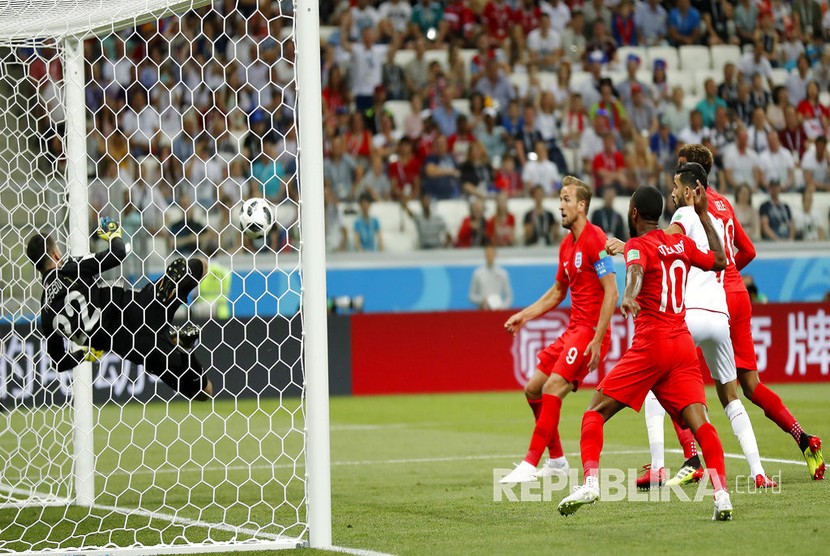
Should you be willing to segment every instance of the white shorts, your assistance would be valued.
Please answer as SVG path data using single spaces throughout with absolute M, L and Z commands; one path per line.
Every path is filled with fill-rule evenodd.
M 699 309 L 686 309 L 686 322 L 696 345 L 700 347 L 713 379 L 724 385 L 736 380 L 737 376 L 734 353 L 730 337 L 729 318 L 726 314 Z

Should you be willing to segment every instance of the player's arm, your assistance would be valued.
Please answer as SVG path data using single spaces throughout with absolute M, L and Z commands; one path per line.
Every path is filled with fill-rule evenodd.
M 70 351 L 66 349 L 64 340 L 58 333 L 54 332 L 47 335 L 46 346 L 48 356 L 55 366 L 58 372 L 70 371 L 78 365 L 84 360 L 84 352 L 80 350 L 78 351 Z
M 738 220 L 739 219 L 733 217 L 734 229 L 734 241 L 735 253 L 734 258 L 736 267 L 739 272 L 744 269 L 756 256 L 756 250 L 752 241 Z
M 126 257 L 127 253 L 125 244 L 122 238 L 122 231 L 120 225 L 109 218 L 101 218 L 101 225 L 97 231 L 98 237 L 108 242 L 108 247 L 101 251 L 92 255 L 78 259 L 71 259 L 63 265 L 62 271 L 71 275 L 97 275 L 120 265 Z
M 558 306 L 564 299 L 567 293 L 568 287 L 557 280 L 552 287 L 531 305 L 511 316 L 504 324 L 506 331 L 514 335 L 522 328 L 527 321 L 532 320 L 544 314 Z
M 626 284 L 620 308 L 623 316 L 627 318 L 629 314 L 635 319 L 640 311 L 640 307 L 636 299 L 642 288 L 644 269 L 640 264 L 628 264 L 626 274 Z
M 597 368 L 600 360 L 601 346 L 609 325 L 619 297 L 616 282 L 616 275 L 612 270 L 599 278 L 603 291 L 603 300 L 599 317 L 593 338 L 586 349 L 584 355 L 591 353 L 591 358 L 589 364 L 589 370 L 593 370 Z M 598 264 L 609 264 L 613 269 L 613 262 L 612 257 L 605 255 Z M 606 263 L 601 261 L 609 261 Z
M 695 210 L 699 218 L 706 235 L 710 250 L 714 255 L 714 261 L 711 268 L 706 268 L 709 266 L 708 261 L 704 262 L 701 258 L 690 255 L 692 264 L 707 271 L 710 270 L 720 271 L 726 268 L 727 261 L 723 247 L 713 224 L 712 223 L 708 213 L 708 202 L 705 190 L 702 186 L 698 185 L 695 189 Z M 700 253 L 698 249 L 693 249 L 691 253 L 695 254 Z

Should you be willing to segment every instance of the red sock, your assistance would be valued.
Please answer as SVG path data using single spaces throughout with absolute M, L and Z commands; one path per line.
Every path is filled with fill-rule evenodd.
M 541 413 L 542 403 L 542 398 L 534 399 L 527 398 L 527 401 L 533 413 L 535 422 L 538 422 Z
M 556 396 L 548 394 L 543 394 L 541 402 L 541 411 L 532 436 L 529 449 L 525 458 L 526 461 L 534 466 L 538 464 L 545 450 L 555 437 L 558 443 L 558 429 L 562 400 Z
M 710 423 L 706 423 L 698 429 L 695 435 L 700 446 L 705 462 L 706 466 L 709 471 L 711 481 L 715 491 L 726 489 L 727 483 L 726 481 L 724 457 L 722 445 L 718 435 L 714 427 Z
M 799 424 L 783 403 L 779 396 L 762 383 L 759 383 L 752 394 L 752 402 L 764 411 L 766 417 L 773 421 L 784 431 L 792 435 L 797 443 L 800 441 L 802 430 Z
M 687 460 L 697 454 L 697 449 L 694 436 L 690 429 L 682 429 L 672 418 L 672 423 L 674 426 L 678 440 L 683 450 L 685 460 Z
M 580 442 L 580 446 L 584 475 L 585 478 L 592 476 L 597 477 L 598 473 L 600 457 L 603 443 L 603 433 L 604 419 L 597 411 L 586 411 L 583 417 Z

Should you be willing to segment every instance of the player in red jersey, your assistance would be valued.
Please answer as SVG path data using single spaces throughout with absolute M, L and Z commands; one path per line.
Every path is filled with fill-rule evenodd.
M 558 270 L 554 285 L 531 305 L 510 317 L 504 325 L 508 332 L 515 335 L 529 321 L 546 313 L 559 305 L 570 288 L 572 304 L 570 321 L 567 329 L 557 340 L 538 354 L 539 363 L 525 390 L 526 397 L 535 417 L 536 423 L 527 454 L 514 470 L 502 479 L 502 483 L 531 481 L 542 476 L 567 475 L 569 468 L 562 450 L 558 429 L 562 401 L 568 393 L 577 389 L 585 376 L 599 365 L 610 345 L 609 325 L 618 297 L 612 258 L 604 250 L 606 236 L 602 230 L 588 221 L 587 214 L 592 194 L 589 185 L 571 176 L 565 176 L 560 193 L 562 226 L 570 230 L 560 245 Z M 537 472 L 537 466 L 545 450 L 549 450 L 549 461 Z
M 808 471 L 814 480 L 823 480 L 825 465 L 821 450 L 821 440 L 818 436 L 807 434 L 784 404 L 779 396 L 760 381 L 752 336 L 751 320 L 752 308 L 747 290 L 739 272 L 754 259 L 756 252 L 752 242 L 735 216 L 733 208 L 727 199 L 709 188 L 709 212 L 722 221 L 725 229 L 724 245 L 727 261 L 727 266 L 722 276 L 730 317 L 730 336 L 732 341 L 739 382 L 746 397 L 765 412 L 766 416 L 794 438 L 808 465 Z M 697 162 L 709 173 L 713 163 L 712 153 L 705 146 L 698 144 L 685 144 L 679 151 L 679 163 Z
M 707 418 L 705 396 L 695 345 L 685 321 L 685 283 L 690 267 L 719 271 L 726 267 L 726 259 L 720 241 L 708 215 L 706 194 L 702 187 L 695 188 L 695 209 L 706 232 L 710 250 L 705 253 L 686 235 L 668 235 L 657 227 L 663 208 L 663 195 L 654 187 L 642 186 L 632 195 L 629 208 L 629 225 L 632 239 L 626 244 L 625 255 L 627 268 L 626 287 L 621 305 L 622 315 L 635 317 L 635 329 L 632 345 L 612 371 L 601 382 L 583 418 L 580 443 L 585 483 L 558 504 L 561 515 L 570 515 L 583 505 L 594 503 L 599 497 L 598 475 L 604 423 L 627 406 L 639 411 L 649 389 L 679 424 L 690 427 L 700 444 L 708 467 L 715 472 L 710 475 L 715 491 L 713 520 L 732 520 L 732 508 L 726 484 L 723 449 L 718 434 Z M 680 167 L 676 179 L 694 179 L 694 174 Z

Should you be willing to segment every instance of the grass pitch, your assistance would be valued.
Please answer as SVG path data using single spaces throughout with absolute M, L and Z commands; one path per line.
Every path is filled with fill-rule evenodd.
M 723 554 L 821 552 L 829 540 L 826 515 L 830 481 L 812 482 L 794 441 L 746 400 L 766 470 L 781 483 L 780 493 L 747 492 L 745 479 L 736 491 L 736 476 L 748 474 L 748 467 L 714 392 L 710 390 L 711 418 L 723 441 L 736 518 L 732 523 L 711 522 L 711 496 L 701 502 L 605 501 L 567 518 L 559 516 L 555 506 L 568 490 L 551 491 L 548 501 L 494 501 L 494 468 L 507 469 L 523 457 L 531 434 L 532 416 L 520 392 L 482 394 L 336 398 L 331 401 L 333 540 L 335 545 L 396 554 L 512 554 L 589 553 L 712 553 Z M 216 430 L 209 410 L 193 416 L 185 403 L 149 405 L 145 416 L 166 426 L 119 428 L 121 421 L 138 418 L 119 408 L 102 408 L 100 419 L 123 444 L 120 449 L 99 449 L 99 466 L 106 470 L 119 463 L 115 454 L 146 441 L 153 459 L 181 465 L 189 457 L 212 470 L 200 476 L 190 496 L 220 497 L 201 517 L 208 522 L 245 523 L 244 508 L 220 502 L 227 491 L 215 486 L 216 480 L 228 487 L 240 483 L 245 461 L 230 458 L 230 439 L 217 444 L 196 443 L 186 455 L 170 435 Z M 642 416 L 625 409 L 606 426 L 602 468 L 623 470 L 633 476 L 650 459 Z M 93 513 L 78 524 L 29 527 L 31 534 L 81 536 L 85 527 L 103 531 L 97 538 L 118 544 L 176 538 L 204 539 L 205 531 L 197 525 L 173 526 L 160 520 L 152 525 L 162 533 L 152 533 L 138 517 L 131 518 L 137 533 L 124 536 L 107 531 L 109 523 Z M 297 453 L 298 439 L 284 432 L 301 426 L 299 411 L 258 411 L 242 402 L 235 407 L 243 415 L 227 420 L 222 433 L 240 442 L 256 442 L 254 431 L 276 427 L 288 451 Z M 140 474 L 109 474 L 106 491 L 129 493 L 133 500 L 176 507 L 188 489 L 173 488 L 163 497 L 165 474 L 151 473 L 139 462 L 121 458 L 120 465 L 135 465 Z M 829 385 L 773 386 L 806 430 L 830 439 L 830 420 L 826 419 Z M 579 472 L 578 438 L 582 414 L 593 392 L 589 389 L 570 396 L 564 403 L 560 429 L 570 466 Z M 0 514 L 0 540 L 7 540 L 33 516 L 2 510 Z M 672 426 L 666 421 L 666 466 L 677 468 L 682 461 Z M 253 476 L 251 483 L 285 483 L 284 467 Z M 215 405 L 216 414 L 229 414 L 235 405 L 223 402 Z M 161 430 L 162 442 L 149 440 Z M 288 482 L 289 491 L 303 486 Z M 305 548 L 301 554 L 321 554 Z M 213 469 L 227 463 L 228 471 Z M 187 474 L 173 475 L 186 482 Z M 262 473 L 263 462 L 253 462 Z M 685 489 L 693 497 L 695 486 Z M 36 519 L 49 519 L 48 511 Z

